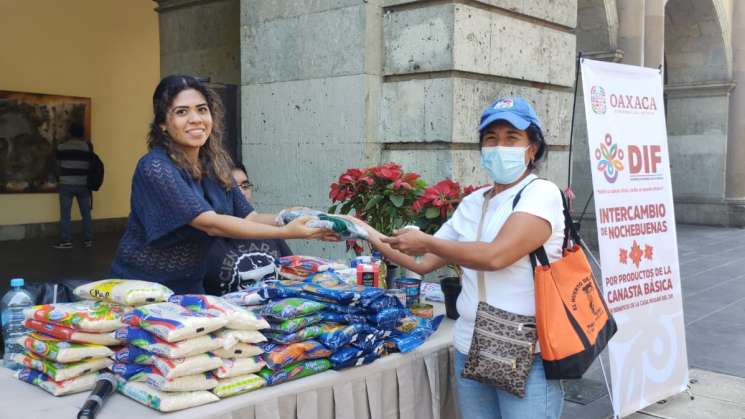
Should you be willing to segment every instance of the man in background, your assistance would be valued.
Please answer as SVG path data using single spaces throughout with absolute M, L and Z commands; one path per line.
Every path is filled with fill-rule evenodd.
M 84 139 L 84 127 L 80 124 L 74 121 L 70 126 L 68 139 L 57 146 L 56 153 L 60 210 L 60 241 L 52 247 L 59 249 L 69 249 L 73 247 L 71 236 L 71 209 L 73 198 L 77 199 L 83 223 L 83 247 L 92 247 L 91 192 L 87 186 L 87 179 L 89 174 L 92 151 L 91 143 Z

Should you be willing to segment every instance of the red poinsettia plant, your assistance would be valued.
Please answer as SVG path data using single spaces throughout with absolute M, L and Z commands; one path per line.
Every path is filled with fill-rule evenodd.
M 404 172 L 399 164 L 393 163 L 388 163 L 383 165 L 359 169 L 355 168 L 347 169 L 339 178 L 337 182 L 332 183 L 329 196 L 333 204 L 329 209 L 330 213 L 350 214 L 354 209 L 354 215 L 364 221 L 383 234 L 389 235 L 396 229 L 414 222 L 416 216 L 412 210 L 413 204 L 421 195 L 426 187 L 426 183 L 416 172 Z
M 412 207 L 413 212 L 417 215 L 416 223 L 421 230 L 429 234 L 434 234 L 453 214 L 458 205 L 464 197 L 483 186 L 469 185 L 464 188 L 457 182 L 449 179 L 445 179 L 426 189 L 420 198 L 415 201 Z

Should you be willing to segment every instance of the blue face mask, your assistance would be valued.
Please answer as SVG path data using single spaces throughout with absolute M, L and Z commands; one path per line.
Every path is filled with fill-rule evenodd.
M 494 182 L 505 185 L 513 183 L 526 171 L 527 167 L 525 161 L 525 153 L 528 147 L 514 147 L 497 146 L 493 147 L 483 147 L 481 150 L 481 164 L 488 173 Z

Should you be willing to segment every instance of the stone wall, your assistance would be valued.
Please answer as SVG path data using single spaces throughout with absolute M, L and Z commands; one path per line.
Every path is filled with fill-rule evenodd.
M 157 10 L 159 14 L 161 75 L 178 74 L 189 74 L 210 78 L 212 83 L 240 85 L 240 0 L 158 0 Z

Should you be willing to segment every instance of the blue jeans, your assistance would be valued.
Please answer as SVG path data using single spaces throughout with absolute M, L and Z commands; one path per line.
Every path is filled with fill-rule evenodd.
M 540 355 L 537 354 L 526 385 L 526 393 L 523 399 L 494 387 L 472 380 L 460 377 L 467 357 L 456 350 L 455 369 L 458 407 L 462 419 L 560 419 L 562 410 L 564 393 L 560 380 L 546 380 L 545 374 Z
M 62 242 L 67 242 L 71 241 L 71 208 L 73 198 L 77 198 L 83 224 L 83 236 L 84 240 L 92 240 L 91 203 L 91 191 L 84 186 L 59 185 L 60 216 L 60 238 Z

